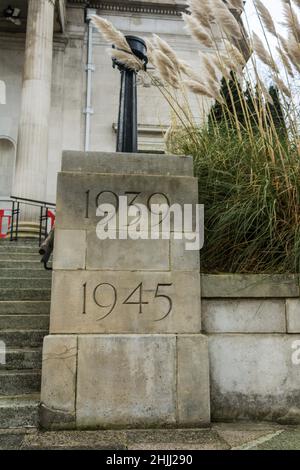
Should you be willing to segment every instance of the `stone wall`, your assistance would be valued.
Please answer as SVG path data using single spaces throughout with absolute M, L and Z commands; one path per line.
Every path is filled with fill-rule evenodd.
M 300 423 L 300 305 L 298 276 L 288 275 L 239 275 L 202 275 L 202 315 L 203 329 L 209 338 L 210 371 L 211 383 L 211 408 L 213 421 L 222 421 L 240 419 L 274 420 L 289 423 Z

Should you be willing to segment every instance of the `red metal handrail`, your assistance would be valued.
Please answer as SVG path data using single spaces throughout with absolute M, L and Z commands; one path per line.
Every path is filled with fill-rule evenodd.
M 51 222 L 50 228 L 52 229 L 53 225 L 54 227 L 55 219 L 55 215 L 49 208 L 47 211 L 47 215 Z
M 5 209 L 0 209 L 0 238 L 6 238 L 9 231 L 10 226 L 11 222 L 11 210 Z M 7 229 L 6 232 L 3 232 L 3 221 L 5 218 L 8 219 Z

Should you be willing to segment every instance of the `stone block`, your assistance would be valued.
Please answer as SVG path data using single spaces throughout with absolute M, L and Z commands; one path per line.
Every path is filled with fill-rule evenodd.
M 52 299 L 50 321 L 50 330 L 51 334 L 65 333 L 201 333 L 201 311 L 199 291 L 200 277 L 198 272 L 149 272 L 103 271 L 54 271 L 53 276 Z
M 48 410 L 48 416 L 52 415 L 51 421 L 56 413 L 68 415 L 68 422 L 72 416 L 74 421 L 75 414 L 75 402 L 76 380 L 77 358 L 77 337 L 70 335 L 59 335 L 57 336 L 48 336 L 44 338 L 43 350 L 41 400 L 45 410 Z M 44 421 L 45 428 L 49 426 Z
M 62 171 L 67 172 L 99 173 L 125 174 L 139 175 L 140 174 L 152 175 L 179 176 L 193 176 L 193 159 L 189 156 L 182 156 L 149 154 L 148 155 L 127 153 L 98 152 L 64 151 L 62 161 Z
M 285 300 L 281 299 L 274 300 L 268 299 L 269 300 L 262 299 L 258 300 L 254 299 L 241 300 L 237 299 L 233 300 L 215 300 L 211 299 L 202 301 L 202 308 L 203 330 L 208 333 L 286 333 L 285 306 Z
M 272 275 L 264 274 L 222 274 L 212 275 L 204 274 L 201 276 L 202 298 L 248 298 L 248 297 L 265 298 L 299 297 L 299 279 L 298 275 L 288 274 L 277 274 Z
M 210 421 L 210 400 L 209 377 L 208 346 L 208 341 L 206 336 L 202 335 L 179 335 L 177 338 L 177 368 L 178 372 L 177 383 L 178 390 L 177 394 L 178 422 L 179 426 L 194 426 L 207 425 Z
M 300 333 L 300 299 L 287 299 L 286 302 L 287 327 L 287 332 L 290 333 Z
M 170 242 L 170 258 L 171 270 L 178 271 L 200 271 L 200 250 L 186 250 L 186 243 L 190 244 L 192 240 L 186 240 L 183 233 L 183 239 L 175 239 L 174 234 L 172 232 Z M 200 284 L 199 289 L 200 291 Z
M 86 270 L 126 270 L 149 271 L 169 271 L 170 267 L 169 240 L 163 240 L 141 239 L 137 240 L 127 239 L 113 239 L 100 240 L 97 236 L 95 230 L 88 232 L 87 236 L 86 253 Z
M 218 334 L 209 336 L 209 348 L 212 420 L 222 421 L 242 419 L 259 420 L 277 420 L 288 423 L 300 422 L 300 335 L 248 334 Z
M 145 427 L 171 425 L 176 424 L 176 369 L 175 365 L 176 343 L 176 337 L 169 335 L 102 335 L 79 336 L 78 365 L 78 384 L 76 404 L 76 422 L 78 428 Z
M 53 266 L 54 270 L 64 269 L 65 270 L 74 269 L 72 270 L 81 269 L 85 269 L 85 265 L 86 245 L 86 232 L 83 230 L 62 230 L 56 227 L 55 232 L 55 236 L 53 260 Z

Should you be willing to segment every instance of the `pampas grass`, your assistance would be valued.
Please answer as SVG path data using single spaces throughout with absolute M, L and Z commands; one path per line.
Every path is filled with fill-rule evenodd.
M 282 0 L 287 35 L 279 34 L 271 14 L 265 6 L 263 0 L 248 0 L 253 1 L 263 29 L 264 41 L 256 33 L 250 34 L 248 49 L 253 51 L 250 68 L 246 67 L 246 58 L 239 46 L 244 33 L 232 12 L 243 8 L 243 0 L 229 0 L 225 3 L 221 0 L 187 0 L 189 14 L 182 15 L 186 28 L 199 46 L 199 62 L 193 67 L 178 56 L 176 51 L 162 38 L 156 35 L 146 41 L 149 59 L 154 68 L 147 71 L 147 76 L 169 105 L 172 121 L 165 137 L 167 149 L 175 153 L 193 155 L 195 172 L 199 179 L 200 202 L 205 204 L 206 216 L 206 242 L 202 254 L 202 269 L 211 272 L 300 272 L 300 168 L 299 103 L 295 103 L 291 91 L 290 78 L 294 86 L 300 74 L 300 27 L 296 10 L 300 5 L 300 0 Z M 117 49 L 109 51 L 111 55 L 132 70 L 142 74 L 142 63 L 133 56 L 124 36 L 104 19 L 94 23 L 108 42 L 115 44 Z M 275 88 L 270 92 L 261 73 L 261 62 L 266 66 Z M 277 39 L 276 57 L 268 41 L 268 33 Z M 278 94 L 285 122 L 280 121 L 277 108 Z M 217 103 L 207 120 L 203 109 Z M 247 95 L 242 87 L 248 82 Z M 221 90 L 221 81 L 227 88 Z M 199 116 L 204 119 L 199 126 Z
M 261 91 L 262 95 L 266 101 L 269 105 L 273 106 L 274 104 L 273 100 L 269 92 L 263 82 L 257 76 L 257 85 Z
M 228 83 L 231 79 L 231 74 L 232 66 L 231 68 L 232 61 L 226 56 L 219 54 L 212 56 L 212 60 L 219 71 L 219 72 L 227 81 Z M 229 67 L 228 62 L 230 62 L 230 66 Z
M 277 33 L 275 25 L 271 15 L 268 9 L 266 8 L 261 0 L 254 0 L 254 3 L 257 10 L 259 14 L 264 26 L 269 33 L 276 37 L 277 37 Z
M 178 71 L 176 67 L 166 54 L 165 54 L 160 50 L 154 50 L 153 56 L 154 64 L 157 68 L 163 80 L 165 81 L 174 88 L 179 88 L 179 82 L 177 76 Z
M 153 35 L 154 41 L 157 47 L 171 62 L 172 66 L 177 69 L 177 72 L 180 68 L 180 62 L 174 50 L 170 47 L 168 43 L 155 34 Z
M 124 65 L 130 70 L 132 70 L 136 72 L 141 71 L 145 68 L 144 67 L 143 62 L 131 53 L 126 52 L 118 49 L 111 49 L 108 51 L 112 58 L 117 60 L 120 63 Z
M 190 90 L 194 93 L 196 94 L 210 98 L 214 98 L 213 94 L 209 92 L 208 88 L 199 82 L 194 80 L 184 80 L 183 82 L 187 87 Z
M 235 18 L 224 3 L 223 0 L 211 0 L 211 4 L 214 12 L 216 22 L 217 22 L 220 28 L 224 31 L 227 36 L 231 36 L 237 39 L 241 39 L 242 35 L 240 26 Z
M 255 52 L 261 61 L 266 65 L 272 69 L 275 73 L 279 73 L 279 70 L 273 58 L 266 49 L 262 41 L 259 37 L 254 31 L 252 35 L 253 41 L 253 47 Z
M 205 46 L 209 48 L 214 47 L 214 42 L 210 35 L 209 34 L 199 23 L 196 18 L 195 18 L 184 13 L 182 17 L 186 24 L 187 28 L 193 37 L 198 41 Z
M 292 6 L 291 3 L 284 3 L 283 6 L 283 11 L 285 20 L 285 24 L 289 31 L 295 38 L 299 43 L 300 41 L 300 24 L 297 15 Z
M 280 91 L 289 98 L 292 99 L 292 95 L 290 90 L 285 84 L 281 78 L 277 76 L 274 76 L 273 78 L 274 82 L 277 86 Z
M 216 82 L 218 83 L 219 79 L 217 73 L 217 72 L 210 57 L 210 54 L 206 54 L 200 51 L 199 50 L 199 55 L 204 66 L 206 71 L 206 74 Z
M 299 42 L 296 41 L 295 38 L 291 37 L 289 40 L 288 45 L 288 53 L 291 61 L 297 70 L 300 71 L 300 47 Z
M 198 0 L 188 0 L 188 4 L 190 8 L 190 11 L 194 17 L 199 23 L 201 26 L 209 30 L 211 27 L 211 20 L 213 16 L 212 11 L 211 0 Z
M 240 11 L 242 11 L 244 7 L 244 5 L 243 0 L 227 0 L 227 2 L 231 8 L 236 9 Z
M 225 41 L 226 49 L 229 55 L 231 55 L 231 56 L 238 66 L 242 67 L 243 68 L 245 67 L 246 63 L 245 57 L 242 54 L 235 46 L 227 41 Z
M 294 75 L 292 67 L 288 57 L 283 51 L 281 47 L 277 46 L 276 49 L 285 68 L 288 74 L 291 78 L 294 78 Z
M 110 42 L 116 46 L 116 47 L 121 49 L 127 52 L 131 53 L 131 49 L 126 40 L 125 36 L 119 31 L 108 21 L 96 15 L 92 15 L 92 22 L 95 27 L 101 32 L 106 41 Z
M 223 103 L 223 99 L 221 94 L 220 91 L 220 85 L 219 83 L 215 81 L 213 77 L 209 77 L 208 79 L 207 86 L 208 84 L 209 91 L 214 98 L 214 99 L 220 103 Z

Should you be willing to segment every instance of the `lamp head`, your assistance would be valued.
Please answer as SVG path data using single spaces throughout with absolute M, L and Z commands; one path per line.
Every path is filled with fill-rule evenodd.
M 136 36 L 128 35 L 125 36 L 127 43 L 128 43 L 133 54 L 144 63 L 144 68 L 146 72 L 147 64 L 148 64 L 147 49 L 146 44 L 144 40 Z M 115 59 L 113 59 L 113 66 L 117 65 L 120 69 L 126 69 L 126 66 Z

